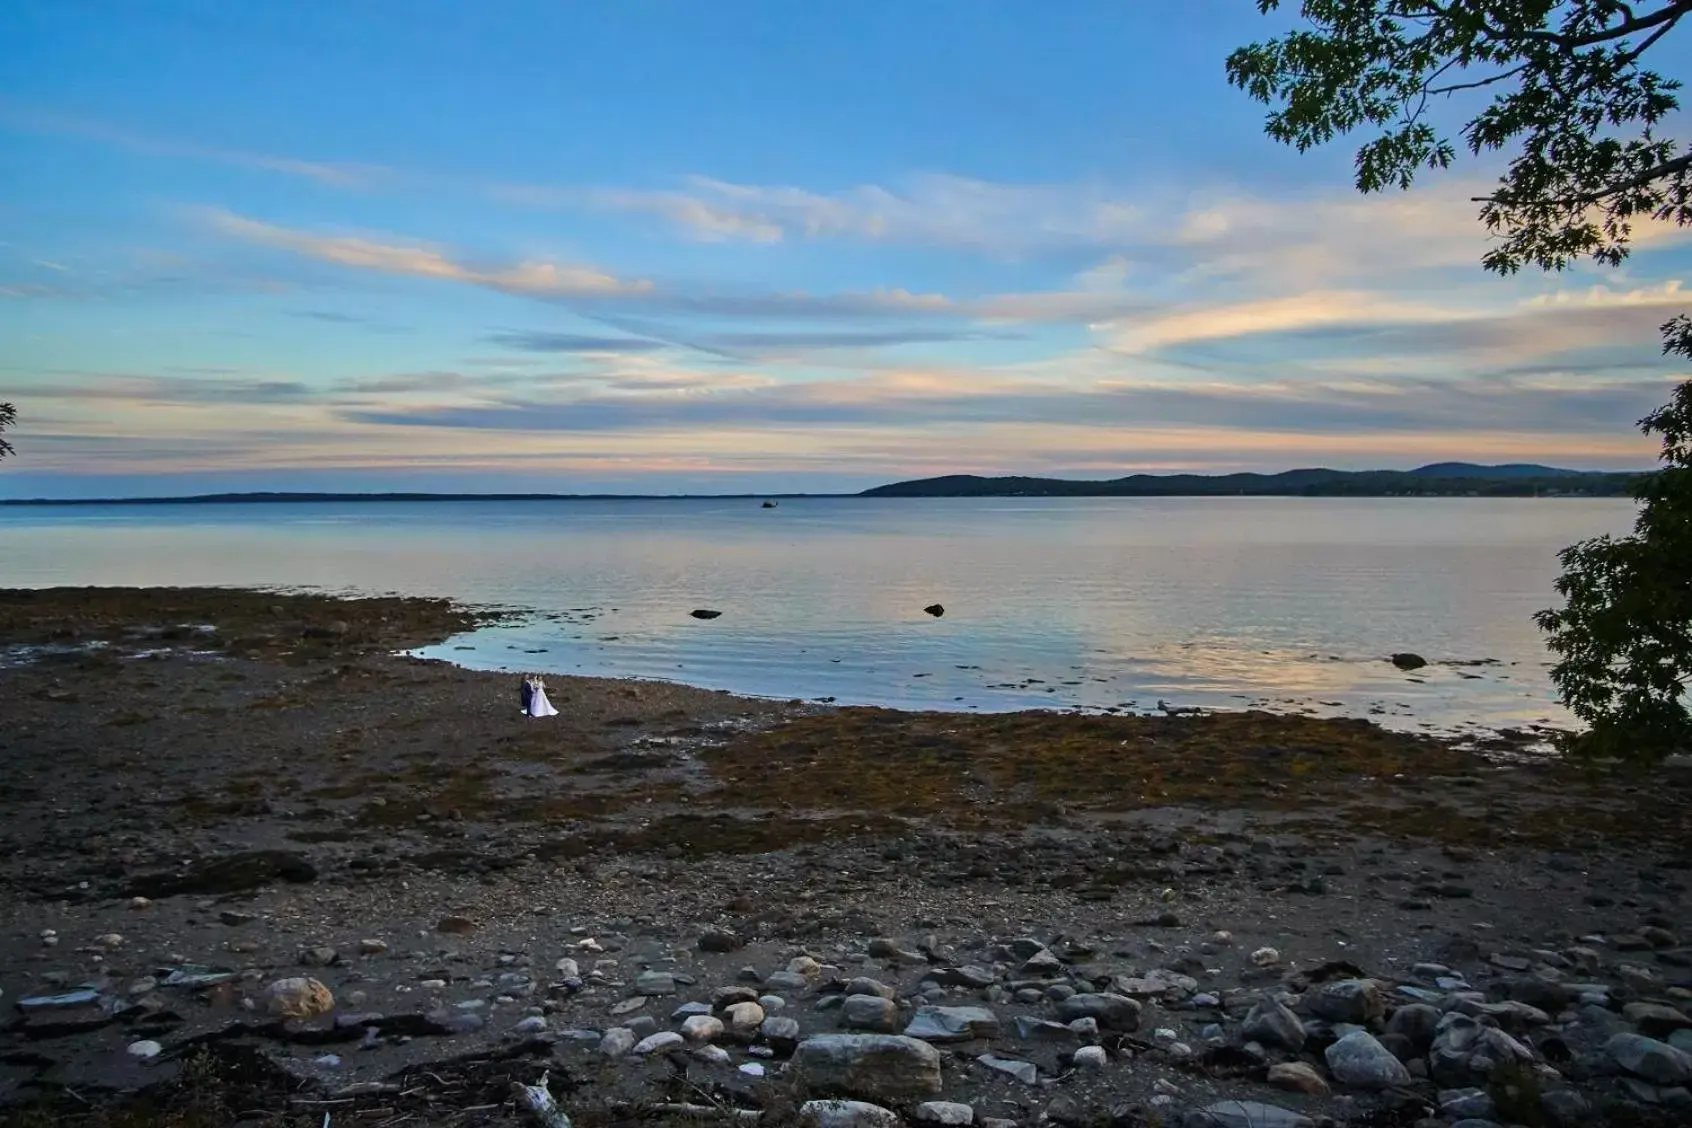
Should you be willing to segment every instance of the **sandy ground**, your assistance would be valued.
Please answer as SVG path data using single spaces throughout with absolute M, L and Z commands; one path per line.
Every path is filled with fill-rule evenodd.
M 1606 1056 L 1606 1039 L 1637 1030 L 1667 1038 L 1692 993 L 1685 869 L 1692 864 L 1692 788 L 1675 773 L 1646 780 L 1511 762 L 1354 722 L 1254 715 L 1181 718 L 912 714 L 757 701 L 665 684 L 550 678 L 557 719 L 521 717 L 515 679 L 393 656 L 474 626 L 476 612 L 424 600 L 346 600 L 227 591 L 0 591 L 0 998 L 14 1016 L 0 1036 L 0 1104 L 55 1123 L 145 1107 L 153 1123 L 512 1124 L 511 1082 L 547 1077 L 578 1123 L 671 1117 L 670 1105 L 790 1113 L 807 1088 L 802 1071 L 785 1069 L 796 1037 L 906 1027 L 923 1006 L 985 1006 L 1000 1029 L 941 1047 L 940 1098 L 970 1105 L 977 1120 L 1178 1123 L 1226 1100 L 1260 1101 L 1293 1115 L 1398 1125 L 1441 1115 L 1439 1093 L 1464 1088 L 1414 1046 L 1407 1080 L 1380 1090 L 1340 1082 L 1328 1053 L 1348 1022 L 1319 1014 L 1322 981 L 1367 978 L 1382 998 L 1355 1022 L 1383 1037 L 1420 990 L 1444 1009 L 1512 1004 L 1484 1020 L 1513 1032 L 1532 1055 L 1529 1073 L 1473 1078 L 1501 1123 L 1557 1123 L 1559 1092 L 1586 1100 L 1583 1123 L 1686 1123 L 1674 1069 L 1647 1082 Z M 739 987 L 798 1030 L 754 1028 L 637 1056 L 604 1052 L 606 1030 L 678 1031 L 677 1007 Z M 1130 996 L 1139 1010 L 1132 1029 L 1019 1037 L 1016 1019 L 1060 1020 L 1072 991 Z M 1244 1033 L 1252 1007 L 1279 992 L 1305 1017 L 1308 1042 L 1267 1051 Z M 271 984 L 309 976 L 333 998 L 302 1019 L 275 1012 Z M 1304 1059 L 1328 1094 L 1269 1084 L 1270 1065 Z M 1102 1069 L 1076 1063 L 1075 1049 L 1092 1040 L 1107 1051 Z M 892 1011 L 846 998 L 872 979 Z M 1031 1080 L 982 1062 L 983 1054 L 1031 1064 Z M 880 1102 L 920 1120 L 914 1097 L 882 1094 Z M 1629 1003 L 1668 1008 L 1643 1024 Z

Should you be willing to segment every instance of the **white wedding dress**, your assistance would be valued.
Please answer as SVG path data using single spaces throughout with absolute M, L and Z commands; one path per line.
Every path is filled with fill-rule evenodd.
M 533 717 L 548 717 L 558 715 L 558 711 L 550 702 L 546 695 L 544 683 L 536 681 L 533 686 L 526 715 Z

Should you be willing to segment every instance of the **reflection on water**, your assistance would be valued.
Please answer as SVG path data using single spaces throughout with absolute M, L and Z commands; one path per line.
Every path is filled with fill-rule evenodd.
M 1204 499 L 796 499 L 766 511 L 754 501 L 316 504 L 0 509 L 0 583 L 279 585 L 443 595 L 533 609 L 532 617 L 436 647 L 429 654 L 476 667 L 665 678 L 748 693 L 925 708 L 1150 707 L 1160 698 L 1179 705 L 1299 707 L 1374 716 L 1397 725 L 1563 723 L 1545 678 L 1546 654 L 1530 615 L 1550 602 L 1556 550 L 1577 539 L 1629 527 L 1633 503 L 1608 499 Z M 1383 659 L 1401 649 L 1423 653 L 1433 665 L 1406 676 Z M 695 607 L 722 611 L 710 622 L 689 617 Z M 934 601 L 947 608 L 941 619 L 922 613 Z

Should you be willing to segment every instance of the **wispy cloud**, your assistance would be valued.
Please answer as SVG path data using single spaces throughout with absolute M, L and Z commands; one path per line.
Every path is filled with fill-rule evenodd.
M 323 235 L 259 221 L 216 209 L 208 209 L 204 214 L 210 226 L 226 235 L 345 267 L 482 286 L 503 292 L 544 297 L 607 296 L 650 293 L 653 283 L 642 280 L 622 280 L 609 273 L 585 265 L 534 260 L 481 269 L 453 259 L 440 248 L 421 243 L 409 245 L 346 235 Z
M 537 353 L 620 353 L 652 351 L 666 347 L 665 343 L 636 337 L 613 337 L 538 331 L 502 331 L 483 336 L 484 342 L 518 350 Z
M 380 165 L 312 161 L 229 148 L 216 147 L 134 131 L 94 120 L 0 102 L 0 128 L 16 131 L 76 137 L 120 148 L 137 154 L 166 158 L 179 158 L 276 173 L 308 180 L 330 187 L 367 189 L 394 181 L 399 175 L 393 170 Z

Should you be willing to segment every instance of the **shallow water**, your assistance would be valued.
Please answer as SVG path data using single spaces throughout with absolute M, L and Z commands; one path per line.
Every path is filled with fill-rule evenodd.
M 1584 537 L 1627 530 L 1634 504 L 1620 499 L 839 499 L 786 499 L 774 510 L 743 500 L 261 504 L 0 508 L 0 587 L 63 584 L 222 584 L 441 595 L 530 609 L 533 615 L 423 652 L 480 668 L 663 678 L 745 693 L 922 708 L 1124 707 L 1269 705 L 1375 717 L 1402 727 L 1566 723 L 1546 680 L 1547 655 L 1530 615 L 1551 603 L 1557 549 Z M 1423 653 L 1434 665 L 1406 676 L 1383 659 L 1401 649 Z M 723 612 L 711 622 L 689 617 L 695 607 Z M 921 610 L 935 601 L 946 607 L 939 619 Z

